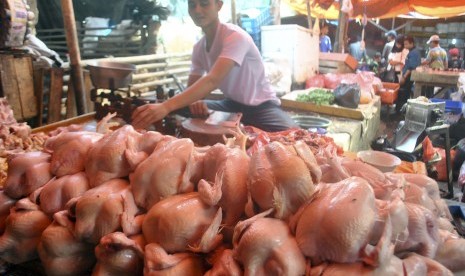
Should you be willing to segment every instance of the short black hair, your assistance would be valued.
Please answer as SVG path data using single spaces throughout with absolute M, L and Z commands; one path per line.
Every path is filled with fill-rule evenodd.
M 414 38 L 412 36 L 408 36 L 408 35 L 404 37 L 404 42 L 407 41 L 412 44 L 415 44 Z

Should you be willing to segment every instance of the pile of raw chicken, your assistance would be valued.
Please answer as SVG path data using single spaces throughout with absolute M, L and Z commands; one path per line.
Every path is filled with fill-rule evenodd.
M 5 181 L 7 176 L 6 174 L 8 166 L 7 161 L 7 156 L 13 153 L 17 153 L 24 152 L 42 150 L 42 147 L 47 137 L 44 133 L 32 134 L 30 126 L 25 123 L 18 123 L 15 118 L 12 110 L 6 98 L 0 98 L 0 187 L 2 187 Z
M 337 275 L 446 275 L 465 270 L 465 240 L 456 235 L 446 203 L 440 197 L 437 182 L 423 175 L 383 173 L 371 166 L 359 161 L 339 156 L 333 143 L 322 146 L 314 153 L 304 141 L 262 143 L 250 157 L 244 150 L 244 137 L 238 133 L 224 144 L 199 148 L 189 139 L 179 139 L 152 131 L 138 132 L 127 124 L 113 131 L 103 131 L 107 118 L 98 126 L 99 132 L 65 131 L 47 139 L 43 150 L 17 154 L 9 159 L 8 176 L 4 189 L 0 194 L 0 258 L 5 262 L 18 264 L 39 258 L 47 275 Z

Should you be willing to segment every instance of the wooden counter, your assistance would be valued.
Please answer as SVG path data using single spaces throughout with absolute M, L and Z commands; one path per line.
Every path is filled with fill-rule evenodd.
M 413 71 L 412 70 L 411 80 L 415 82 L 414 94 L 414 98 L 421 96 L 422 88 L 426 86 L 431 86 L 442 87 L 441 91 L 436 94 L 441 94 L 449 88 L 454 87 L 456 88 L 460 72 L 444 71 L 434 71 L 430 69 L 425 69 L 424 67 L 420 67 Z

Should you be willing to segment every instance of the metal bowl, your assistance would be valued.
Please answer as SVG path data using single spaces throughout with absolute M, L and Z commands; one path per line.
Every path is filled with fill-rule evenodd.
M 110 89 L 116 89 L 125 87 L 129 85 L 132 80 L 132 74 L 136 69 L 135 65 L 131 64 L 117 62 L 105 61 L 99 61 L 88 65 L 87 67 L 90 73 L 90 77 L 93 85 L 95 88 Z
M 322 128 L 326 129 L 331 123 L 331 121 L 327 119 L 324 118 L 307 115 L 298 115 L 296 116 L 292 116 L 292 119 L 301 127 L 305 129 L 314 128 Z

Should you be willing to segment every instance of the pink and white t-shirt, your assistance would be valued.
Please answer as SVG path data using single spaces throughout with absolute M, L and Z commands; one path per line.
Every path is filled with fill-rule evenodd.
M 275 93 L 272 89 L 269 82 L 265 79 L 265 71 L 261 56 L 250 35 L 238 26 L 231 24 L 223 23 L 219 23 L 214 40 L 208 53 L 206 50 L 206 39 L 204 35 L 194 46 L 192 56 L 191 74 L 201 76 L 210 71 L 216 60 L 220 57 L 231 59 L 235 62 L 235 65 L 219 86 L 225 97 L 245 105 L 255 106 L 267 101 L 272 100 L 279 106 L 280 102 Z

